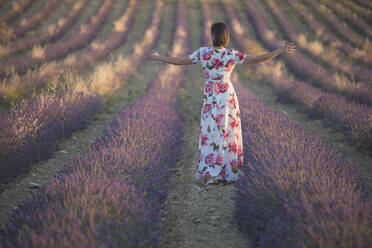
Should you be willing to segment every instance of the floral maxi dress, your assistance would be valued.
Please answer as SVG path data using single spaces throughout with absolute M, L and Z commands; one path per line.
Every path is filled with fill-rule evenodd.
M 236 64 L 242 64 L 246 55 L 235 50 L 225 48 L 217 49 L 210 47 L 201 47 L 188 56 L 194 64 L 201 63 L 205 78 L 203 101 L 201 113 L 200 129 L 198 151 L 198 160 L 196 178 L 201 179 L 208 175 L 218 179 L 229 181 L 238 181 L 238 174 L 243 165 L 243 153 L 241 123 L 240 118 L 239 103 L 233 86 L 230 79 L 231 74 Z

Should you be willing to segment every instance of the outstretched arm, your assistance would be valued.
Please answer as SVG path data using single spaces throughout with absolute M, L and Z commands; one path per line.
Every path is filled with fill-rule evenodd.
M 248 55 L 248 53 L 243 63 L 244 64 L 255 64 L 271 60 L 277 56 L 282 53 L 286 53 L 291 54 L 294 50 L 295 46 L 296 47 L 294 43 L 291 43 L 288 45 L 285 44 L 285 41 L 283 41 L 281 47 L 271 52 L 266 53 L 261 55 L 256 56 Z
M 192 64 L 192 63 L 191 59 L 187 56 L 186 56 L 183 58 L 172 57 L 164 56 L 160 56 L 156 51 L 152 50 L 150 51 L 146 51 L 144 55 L 144 58 L 149 61 L 160 61 L 166 63 L 177 65 L 187 65 Z

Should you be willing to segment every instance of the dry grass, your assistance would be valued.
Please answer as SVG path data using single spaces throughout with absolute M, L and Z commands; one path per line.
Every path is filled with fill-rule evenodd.
M 23 17 L 20 21 L 20 26 L 25 26 L 29 23 L 28 19 L 24 18 Z
M 82 33 L 87 33 L 89 31 L 88 26 L 87 24 L 81 24 L 80 31 Z
M 76 11 L 80 9 L 84 6 L 84 2 L 83 1 L 79 1 L 75 3 L 72 9 L 74 11 Z
M 64 58 L 63 64 L 70 66 L 74 65 L 76 61 L 76 55 L 71 53 L 69 54 L 68 55 L 65 59 Z
M 106 48 L 104 44 L 99 43 L 95 41 L 94 40 L 91 44 L 92 49 L 95 50 L 104 50 Z
M 19 11 L 21 8 L 21 4 L 20 6 L 19 2 L 13 2 L 12 5 L 12 11 Z
M 273 40 L 275 37 L 275 35 L 273 31 L 267 31 L 265 34 L 265 38 L 269 40 Z
M 63 26 L 66 22 L 66 19 L 64 18 L 62 18 L 58 20 L 57 23 L 58 27 L 59 27 Z
M 50 35 L 54 34 L 57 28 L 57 26 L 54 22 L 53 24 L 49 24 L 48 27 L 47 25 L 44 31 Z
M 31 56 L 32 58 L 41 59 L 45 57 L 45 48 L 39 45 L 35 45 L 32 49 L 31 52 Z
M 2 59 L 6 57 L 8 53 L 8 49 L 7 46 L 3 45 L 0 45 L 0 58 Z

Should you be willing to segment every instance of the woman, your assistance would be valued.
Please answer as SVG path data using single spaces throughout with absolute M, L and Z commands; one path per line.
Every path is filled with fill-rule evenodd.
M 230 40 L 227 25 L 223 23 L 214 23 L 211 27 L 211 32 L 213 47 L 201 47 L 190 55 L 183 58 L 161 56 L 155 51 L 149 51 L 145 53 L 144 58 L 151 61 L 159 61 L 176 65 L 201 64 L 206 78 L 204 89 L 203 103 L 201 111 L 201 116 L 199 140 L 198 155 L 198 163 L 196 175 L 196 179 L 204 179 L 204 186 L 213 183 L 227 184 L 237 181 L 240 170 L 243 165 L 243 156 L 242 135 L 240 121 L 239 103 L 234 89 L 230 80 L 230 76 L 236 64 L 255 64 L 271 60 L 281 53 L 293 53 L 295 46 L 293 43 L 286 45 L 284 41 L 281 47 L 276 50 L 262 55 L 254 56 L 239 52 L 233 49 L 228 49 L 227 46 Z

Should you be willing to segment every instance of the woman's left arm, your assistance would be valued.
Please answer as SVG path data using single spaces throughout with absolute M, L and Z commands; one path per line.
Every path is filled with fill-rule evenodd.
M 283 53 L 291 54 L 294 50 L 295 46 L 296 47 L 294 43 L 290 43 L 289 45 L 285 45 L 285 43 L 283 40 L 281 47 L 271 52 L 256 56 L 249 55 L 247 54 L 243 64 L 255 64 L 263 62 L 268 61 L 274 58 L 280 54 Z
M 152 61 L 158 61 L 171 64 L 178 65 L 187 65 L 192 64 L 192 63 L 191 59 L 187 56 L 186 56 L 183 58 L 172 57 L 164 56 L 159 55 L 156 51 L 152 50 L 150 51 L 146 51 L 143 58 L 151 62 Z

